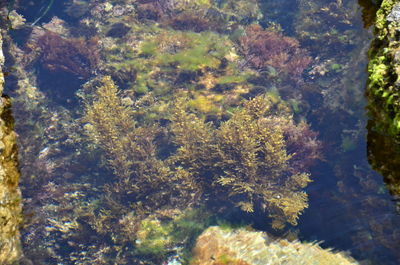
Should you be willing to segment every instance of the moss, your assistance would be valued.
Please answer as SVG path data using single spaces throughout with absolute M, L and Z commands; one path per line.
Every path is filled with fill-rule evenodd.
M 370 61 L 368 67 L 369 76 L 368 89 L 369 104 L 368 107 L 371 115 L 378 120 L 375 124 L 375 129 L 383 133 L 387 133 L 396 138 L 400 138 L 400 95 L 397 88 L 399 78 L 398 63 L 395 59 L 398 49 L 398 41 L 396 41 L 396 33 L 399 26 L 395 21 L 388 21 L 387 17 L 390 13 L 396 1 L 388 0 L 382 2 L 380 8 L 377 13 L 376 26 L 376 40 L 374 41 L 370 50 Z
M 189 209 L 185 210 L 182 214 L 173 219 L 172 224 L 174 228 L 173 231 L 172 236 L 176 242 L 194 241 L 194 239 L 210 225 L 211 219 L 210 220 L 211 214 L 204 208 L 195 208 L 193 209 Z
M 382 40 L 386 37 L 386 34 L 388 34 L 387 23 L 386 19 L 393 7 L 396 2 L 395 0 L 383 0 L 377 12 L 375 25 L 377 29 L 378 35 L 377 33 L 378 38 Z

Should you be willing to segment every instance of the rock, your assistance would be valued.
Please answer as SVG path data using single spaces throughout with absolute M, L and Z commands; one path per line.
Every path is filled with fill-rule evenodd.
M 291 242 L 285 239 L 274 240 L 267 233 L 251 231 L 244 229 L 229 230 L 214 226 L 207 229 L 200 235 L 194 248 L 194 256 L 190 265 L 220 265 L 224 264 L 235 265 L 310 265 L 344 265 L 359 264 L 349 256 L 342 252 L 334 252 L 329 249 L 322 249 L 317 243 L 302 243 L 298 241 Z
M 22 223 L 21 194 L 18 186 L 19 182 L 19 171 L 17 166 L 16 135 L 13 129 L 13 121 L 10 110 L 11 102 L 9 98 L 1 97 L 0 100 L 0 161 L 0 264 L 4 265 L 9 264 L 16 264 L 21 256 L 20 238 L 19 229 Z M 5 30 L 0 28 L 0 93 L 3 93 L 4 79 L 2 69 L 4 65 L 4 58 L 2 50 L 3 39 L 1 35 L 5 34 Z M 0 25 L 5 24 L 4 21 L 0 21 Z
M 394 5 L 391 11 L 387 17 L 387 21 L 392 22 L 400 22 L 400 3 L 398 3 Z

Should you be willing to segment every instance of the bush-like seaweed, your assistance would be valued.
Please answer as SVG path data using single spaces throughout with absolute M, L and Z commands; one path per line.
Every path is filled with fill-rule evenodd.
M 273 224 L 274 228 L 281 228 L 286 221 L 296 226 L 298 216 L 307 206 L 307 195 L 301 190 L 311 181 L 308 174 L 291 168 L 291 159 L 295 153 L 289 154 L 286 149 L 285 132 L 285 125 L 292 123 L 290 115 L 276 115 L 271 101 L 263 97 L 258 97 L 245 103 L 243 108 L 234 113 L 232 117 L 217 128 L 192 114 L 187 113 L 183 107 L 183 102 L 177 102 L 171 125 L 175 144 L 179 146 L 175 155 L 171 159 L 177 164 L 188 170 L 207 192 L 211 193 L 220 200 L 228 200 L 247 212 L 253 212 L 257 206 L 267 211 L 274 220 Z
M 244 35 L 240 40 L 242 51 L 253 68 L 260 69 L 264 69 L 269 66 L 275 68 L 278 72 L 296 77 L 300 76 L 311 60 L 306 50 L 300 48 L 299 42 L 293 38 L 284 36 L 280 33 L 272 30 L 263 30 L 261 26 L 254 24 L 247 27 Z
M 306 171 L 307 166 L 299 166 L 299 159 L 294 159 L 296 150 L 301 150 L 302 157 L 307 161 L 313 160 L 318 153 L 318 146 L 302 147 L 308 142 L 293 144 L 296 139 L 315 139 L 311 137 L 295 137 L 294 131 L 304 132 L 308 128 L 306 124 L 302 124 L 298 127 L 294 124 L 290 115 L 267 97 L 260 96 L 245 102 L 241 108 L 234 112 L 231 118 L 219 124 L 206 123 L 204 119 L 189 111 L 188 105 L 183 97 L 178 98 L 170 107 L 170 126 L 163 131 L 169 135 L 164 139 L 171 139 L 169 146 L 175 145 L 177 149 L 164 159 L 158 158 L 158 152 L 164 143 L 156 143 L 157 132 L 162 127 L 140 125 L 135 122 L 135 110 L 124 105 L 115 86 L 109 76 L 102 79 L 103 85 L 98 88 L 94 101 L 86 103 L 85 128 L 90 139 L 105 151 L 108 165 L 119 179 L 118 183 L 110 186 L 111 197 L 113 192 L 126 199 L 145 200 L 147 209 L 157 209 L 171 200 L 188 202 L 206 196 L 229 204 L 232 203 L 247 212 L 263 209 L 273 218 L 273 228 L 282 228 L 286 222 L 296 226 L 298 216 L 307 206 L 307 194 L 301 190 L 311 181 Z M 288 153 L 288 142 L 293 150 Z
M 161 160 L 157 158 L 157 147 L 154 142 L 159 130 L 156 126 L 137 126 L 134 118 L 135 112 L 131 107 L 125 106 L 122 100 L 119 96 L 119 91 L 110 77 L 104 77 L 102 80 L 103 85 L 98 88 L 93 101 L 89 102 L 85 102 L 86 113 L 84 119 L 86 121 L 85 130 L 90 140 L 102 148 L 105 153 L 107 164 L 118 178 L 117 182 L 108 187 L 108 191 L 115 194 L 110 196 L 118 194 L 119 200 L 128 199 L 134 201 L 139 201 L 147 197 L 147 203 L 145 208 L 153 210 L 165 204 L 171 202 L 167 199 L 175 193 L 182 195 L 182 192 L 188 192 L 189 188 L 184 188 L 180 186 L 187 182 L 182 179 L 187 175 L 181 174 L 179 170 L 172 172 L 168 166 Z
M 68 39 L 65 38 L 56 33 L 47 30 L 43 35 L 38 38 L 35 44 L 40 50 L 41 55 L 40 59 L 44 67 L 50 71 L 64 71 L 85 78 L 89 77 L 91 73 L 95 68 L 99 60 L 99 56 L 97 47 L 97 42 L 95 39 L 87 40 L 74 38 Z

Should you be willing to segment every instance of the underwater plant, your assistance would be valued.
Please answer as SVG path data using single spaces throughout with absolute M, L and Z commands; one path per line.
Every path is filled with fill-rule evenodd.
M 83 119 L 85 132 L 89 139 L 104 151 L 107 165 L 117 177 L 117 181 L 108 187 L 108 191 L 121 200 L 138 201 L 143 200 L 147 202 L 142 211 L 146 208 L 151 212 L 166 204 L 171 204 L 172 197 L 179 197 L 183 208 L 183 198 L 187 199 L 188 193 L 192 193 L 191 180 L 179 170 L 173 172 L 164 161 L 159 159 L 157 155 L 158 150 L 155 141 L 161 130 L 155 125 L 138 125 L 135 119 L 135 112 L 133 108 L 125 105 L 119 95 L 119 91 L 110 77 L 106 76 L 101 80 L 102 84 L 98 88 L 92 101 L 85 101 L 85 115 Z
M 111 197 L 133 201 L 147 201 L 141 207 L 147 208 L 149 212 L 159 209 L 164 205 L 192 203 L 203 196 L 209 196 L 228 204 L 233 204 L 247 212 L 263 210 L 273 219 L 273 228 L 282 228 L 286 222 L 295 225 L 300 214 L 308 206 L 306 193 L 302 190 L 311 181 L 306 170 L 307 166 L 298 166 L 300 160 L 292 159 L 295 155 L 296 150 L 292 150 L 288 153 L 285 139 L 291 139 L 291 147 L 295 149 L 294 123 L 285 137 L 285 129 L 292 121 L 291 116 L 267 97 L 260 96 L 245 102 L 242 107 L 234 112 L 229 120 L 221 122 L 219 126 L 213 125 L 189 110 L 184 97 L 178 97 L 173 105 L 169 105 L 170 123 L 166 130 L 159 127 L 137 123 L 133 107 L 124 105 L 118 90 L 110 77 L 104 77 L 92 101 L 85 103 L 85 128 L 88 138 L 105 152 L 106 162 L 117 177 L 117 182 L 107 187 Z M 312 161 L 315 157 L 306 156 L 318 154 L 318 145 L 310 145 L 299 152 L 306 161 Z M 176 146 L 176 151 L 160 159 L 158 154 L 165 144 Z M 307 125 L 302 124 L 298 127 L 299 133 L 306 131 Z M 160 135 L 159 131 L 164 131 L 164 136 Z
M 204 193 L 212 194 L 211 198 L 233 204 L 246 212 L 252 212 L 264 209 L 273 220 L 272 227 L 277 228 L 282 228 L 286 222 L 295 225 L 300 214 L 307 206 L 307 194 L 301 190 L 311 181 L 307 172 L 301 171 L 304 167 L 291 167 L 291 159 L 295 152 L 288 154 L 284 132 L 285 124 L 291 123 L 291 116 L 275 112 L 273 103 L 266 98 L 260 96 L 244 103 L 243 108 L 236 111 L 229 120 L 224 122 L 217 128 L 199 118 L 195 114 L 186 112 L 183 101 L 178 101 L 173 112 L 171 130 L 174 136 L 173 141 L 178 147 L 177 151 L 170 159 L 176 166 L 183 167 L 203 187 Z
M 294 29 L 298 38 L 302 43 L 306 43 L 310 50 L 318 50 L 323 59 L 334 51 L 338 54 L 342 54 L 347 48 L 351 48 L 354 44 L 358 43 L 361 36 L 355 30 L 355 26 L 359 17 L 353 15 L 360 10 L 360 6 L 357 2 L 341 1 L 331 1 L 327 0 L 315 1 L 302 0 L 297 1 L 298 7 L 294 23 Z M 346 62 L 345 57 L 342 62 Z
M 168 26 L 172 26 L 174 29 L 178 29 L 191 30 L 197 32 L 207 30 L 220 31 L 224 31 L 235 28 L 231 26 L 241 23 L 246 23 L 258 21 L 263 16 L 257 0 L 230 0 L 221 2 L 213 0 L 187 1 L 185 0 L 164 0 L 162 1 L 152 0 L 146 1 L 138 1 L 137 6 L 140 19 L 147 19 L 159 21 Z
M 139 96 L 151 93 L 157 98 L 165 101 L 173 96 L 171 92 L 186 91 L 189 95 L 192 107 L 206 114 L 219 114 L 225 105 L 234 105 L 242 95 L 248 93 L 251 85 L 246 81 L 255 71 L 240 68 L 238 62 L 241 58 L 236 52 L 235 45 L 228 37 L 211 32 L 199 32 L 201 33 L 179 31 L 156 28 L 155 33 L 146 37 L 138 46 L 136 50 L 130 47 L 118 47 L 111 51 L 107 59 L 107 70 L 115 81 L 120 81 L 120 87 L 126 87 Z
M 43 66 L 48 70 L 52 72 L 62 71 L 63 72 L 67 72 L 82 78 L 88 78 L 96 68 L 97 64 L 99 61 L 99 56 L 96 39 L 91 39 L 87 40 L 76 38 L 71 38 L 67 39 L 56 33 L 49 31 L 45 31 L 42 35 L 38 37 L 34 45 L 40 50 L 40 60 Z
M 245 35 L 240 38 L 240 46 L 242 51 L 250 65 L 256 69 L 262 70 L 272 66 L 274 68 L 280 73 L 297 77 L 301 75 L 306 67 L 310 64 L 311 58 L 305 49 L 300 48 L 300 44 L 295 38 L 283 36 L 283 34 L 279 32 L 269 30 L 265 30 L 260 26 L 256 24 L 252 24 L 245 29 Z

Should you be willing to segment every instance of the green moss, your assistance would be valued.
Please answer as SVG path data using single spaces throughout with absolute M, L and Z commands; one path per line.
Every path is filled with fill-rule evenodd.
M 396 1 L 390 0 L 383 0 L 377 13 L 376 26 L 376 38 L 370 51 L 370 60 L 368 68 L 369 76 L 368 92 L 369 100 L 368 108 L 371 114 L 377 121 L 374 129 L 383 133 L 387 133 L 396 138 L 400 138 L 400 100 L 399 102 L 400 95 L 395 86 L 399 79 L 398 63 L 394 61 L 395 55 L 398 51 L 397 49 L 398 45 L 396 38 L 399 26 L 396 22 L 388 22 L 387 17 L 390 13 Z
M 187 32 L 183 33 L 179 32 L 169 32 L 174 35 L 175 35 L 177 39 L 183 38 L 188 44 L 176 53 L 172 53 L 164 52 L 158 55 L 156 61 L 162 65 L 167 65 L 174 64 L 179 70 L 195 71 L 205 67 L 216 68 L 220 65 L 220 61 L 223 57 L 228 52 L 230 47 L 225 45 L 228 40 L 213 33 L 209 32 L 197 33 Z
M 375 26 L 378 30 L 378 34 L 377 35 L 379 39 L 384 39 L 388 31 L 386 28 L 387 25 L 386 20 L 387 15 L 390 13 L 394 5 L 397 1 L 393 0 L 383 0 L 378 11 L 377 10 Z
M 373 87 L 374 89 L 374 93 L 377 94 L 383 91 L 387 83 L 388 67 L 385 62 L 387 57 L 383 55 L 376 58 L 370 61 L 369 68 L 368 70 L 370 75 L 369 76 L 369 87 Z
M 210 213 L 204 208 L 198 208 L 196 209 L 190 209 L 186 211 L 181 215 L 178 216 L 173 220 L 172 225 L 174 227 L 173 231 L 172 236 L 176 242 L 192 241 L 199 235 L 209 226 L 211 221 L 210 217 L 211 217 Z
M 253 73 L 240 69 L 237 64 L 240 57 L 235 50 L 235 44 L 226 36 L 210 32 L 186 32 L 158 28 L 151 35 L 147 35 L 136 49 L 122 45 L 113 49 L 107 57 L 110 74 L 114 80 L 124 84 L 136 95 L 140 97 L 151 92 L 158 100 L 169 101 L 174 93 L 179 90 L 189 92 L 190 104 L 191 108 L 205 115 L 221 115 L 225 102 L 224 98 L 231 94 L 234 100 L 240 101 L 240 95 L 248 93 L 252 85 L 246 82 Z M 229 86 L 229 90 L 213 89 L 217 86 Z M 232 99 L 228 104 L 233 104 Z

